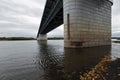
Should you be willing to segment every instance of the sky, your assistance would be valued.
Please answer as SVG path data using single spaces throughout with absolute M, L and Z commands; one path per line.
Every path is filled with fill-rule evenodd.
M 42 16 L 46 0 L 0 0 L 0 37 L 36 37 L 38 31 Z M 115 36 L 120 36 L 120 0 L 114 0 L 114 4 L 112 8 L 112 35 Z M 63 36 L 64 32 L 63 25 L 54 30 L 48 33 L 48 36 L 56 36 L 54 37 L 59 36 Z

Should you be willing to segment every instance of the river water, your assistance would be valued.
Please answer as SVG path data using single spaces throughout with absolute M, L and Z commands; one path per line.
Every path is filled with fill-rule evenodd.
M 94 66 L 98 63 L 100 59 L 106 55 L 111 55 L 113 60 L 119 57 L 120 59 L 120 44 L 118 43 L 112 43 L 112 46 L 106 46 L 90 48 L 72 49 L 64 49 L 64 44 L 63 40 L 50 40 L 46 42 L 39 42 L 32 40 L 34 41 L 0 41 L 0 80 L 64 80 L 69 79 L 67 80 L 74 79 L 79 80 L 79 74 L 80 74 L 88 69 L 93 67 Z

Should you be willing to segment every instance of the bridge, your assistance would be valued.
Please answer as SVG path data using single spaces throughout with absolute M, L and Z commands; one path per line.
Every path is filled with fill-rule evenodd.
M 74 48 L 79 47 L 89 47 L 107 45 L 111 45 L 111 7 L 113 4 L 113 0 L 47 0 L 46 3 L 42 18 L 41 22 L 37 36 L 38 40 L 47 40 L 47 33 L 58 27 L 63 24 L 64 24 L 64 46 L 66 47 L 70 47 Z

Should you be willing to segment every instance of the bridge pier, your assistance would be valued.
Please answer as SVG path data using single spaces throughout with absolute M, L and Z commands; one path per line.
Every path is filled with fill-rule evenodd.
M 88 47 L 100 46 L 111 45 L 111 7 L 113 4 L 113 0 L 47 0 L 44 12 L 42 18 L 42 19 L 38 33 L 38 34 L 41 33 L 38 38 L 38 40 L 47 40 L 47 36 L 42 34 L 46 34 L 57 27 L 64 23 L 64 47 L 70 48 L 69 47 L 75 48 Z
M 64 18 L 64 47 L 68 47 L 66 48 L 72 47 L 74 48 L 85 47 L 101 46 L 106 45 L 111 45 L 111 8 L 112 4 L 110 0 L 63 0 Z
M 38 41 L 47 41 L 47 34 L 39 34 L 37 38 Z

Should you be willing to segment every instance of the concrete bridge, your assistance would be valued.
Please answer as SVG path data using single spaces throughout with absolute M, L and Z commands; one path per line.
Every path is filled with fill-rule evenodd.
M 40 26 L 37 37 L 39 41 L 40 40 L 47 40 L 47 33 L 56 28 L 64 23 L 64 47 L 70 47 L 74 48 L 79 47 L 91 47 L 96 46 L 111 45 L 111 6 L 113 5 L 113 1 L 111 0 L 47 0 L 46 3 Z

